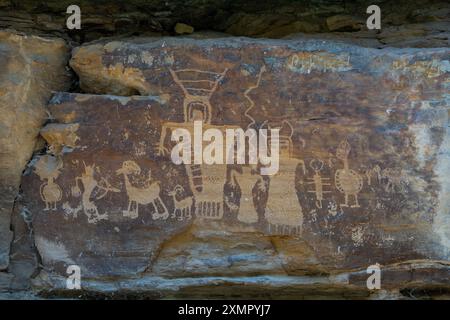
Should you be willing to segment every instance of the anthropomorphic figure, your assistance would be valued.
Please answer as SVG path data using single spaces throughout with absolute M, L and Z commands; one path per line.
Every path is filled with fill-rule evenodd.
M 218 129 L 226 128 L 222 126 L 215 126 L 211 124 L 213 109 L 210 101 L 211 97 L 217 89 L 220 83 L 227 73 L 228 69 L 218 72 L 209 71 L 194 69 L 179 69 L 175 70 L 169 69 L 170 73 L 174 81 L 183 92 L 183 113 L 184 117 L 183 122 L 169 122 L 163 123 L 161 133 L 160 142 L 158 146 L 158 155 L 164 155 L 168 153 L 165 143 L 166 138 L 171 130 L 175 128 L 184 128 L 188 130 L 192 133 L 193 129 L 193 125 L 195 121 L 201 121 L 203 126 L 210 127 L 214 127 Z M 195 201 L 194 206 L 194 211 L 197 218 L 206 219 L 221 219 L 223 216 L 223 190 L 226 179 L 226 175 L 227 165 L 219 164 L 208 165 L 191 163 L 185 165 L 187 174 L 189 178 L 189 184 L 194 196 Z
M 239 205 L 240 206 L 236 208 L 238 212 L 237 219 L 241 222 L 249 224 L 256 223 L 258 220 L 258 214 L 255 207 L 254 202 L 254 198 L 253 191 L 256 185 L 260 191 L 265 192 L 266 190 L 266 185 L 261 175 L 258 174 L 256 166 L 253 165 L 249 167 L 243 166 L 239 172 L 236 170 L 231 170 L 231 179 L 230 183 L 233 188 L 238 185 L 241 191 L 241 195 Z
M 306 170 L 304 161 L 293 157 L 293 145 L 292 141 L 293 129 L 288 121 L 284 121 L 280 130 L 279 147 L 280 152 L 279 165 L 279 171 L 275 174 L 270 176 L 270 182 L 268 200 L 266 205 L 265 216 L 268 223 L 269 233 L 280 234 L 288 234 L 300 235 L 302 230 L 303 220 L 303 212 L 297 194 L 297 186 L 296 177 L 299 166 L 306 175 Z M 269 143 L 277 143 L 277 141 L 272 141 Z M 286 132 L 287 128 L 291 130 Z
M 57 204 L 62 198 L 62 192 L 61 188 L 55 181 L 60 174 L 60 170 L 63 166 L 63 162 L 59 158 L 48 155 L 40 157 L 35 165 L 34 172 L 44 181 L 41 185 L 39 190 L 41 198 L 44 201 L 45 205 L 44 211 L 53 210 L 53 211 L 57 210 Z
M 100 214 L 96 205 L 93 200 L 99 200 L 103 198 L 110 192 L 120 192 L 120 190 L 111 186 L 107 181 L 107 180 L 102 177 L 99 183 L 95 177 L 95 164 L 88 166 L 83 162 L 85 171 L 80 176 L 75 178 L 75 187 L 72 188 L 72 195 L 76 197 L 81 194 L 81 190 L 79 185 L 80 181 L 83 189 L 82 196 L 82 204 L 83 210 L 85 214 L 88 218 L 88 223 L 95 223 L 102 220 L 106 220 L 108 217 L 107 213 Z M 94 192 L 98 189 L 104 192 L 100 195 L 94 196 L 94 199 L 92 199 Z

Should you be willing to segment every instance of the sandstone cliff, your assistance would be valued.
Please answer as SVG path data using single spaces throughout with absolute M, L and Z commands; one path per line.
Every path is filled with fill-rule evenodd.
M 0 292 L 44 297 L 207 298 L 249 297 L 254 298 L 441 298 L 450 292 L 449 134 L 450 51 L 448 43 L 449 8 L 439 1 L 389 4 L 381 33 L 364 30 L 364 0 L 353 7 L 323 2 L 278 2 L 257 7 L 237 1 L 227 5 L 214 1 L 198 6 L 197 1 L 186 1 L 182 11 L 159 2 L 87 3 L 84 8 L 85 26 L 80 32 L 65 30 L 65 2 L 49 1 L 45 7 L 35 5 L 33 1 L 0 1 L 0 26 L 16 28 L 0 32 Z M 170 154 L 176 143 L 170 139 L 174 130 L 183 129 L 194 137 L 195 121 L 202 121 L 203 133 L 208 129 L 225 142 L 227 129 L 253 130 L 261 137 L 260 131 L 279 129 L 279 165 L 274 175 L 262 174 L 267 164 L 174 164 Z M 382 271 L 381 290 L 367 290 L 367 267 L 378 264 Z M 81 270 L 82 290 L 66 290 L 67 268 L 74 264 Z M 182 38 L 169 35 L 193 33 Z
M 10 228 L 10 219 L 14 200 L 17 195 L 22 173 L 34 150 L 39 147 L 38 140 L 39 131 L 49 116 L 46 110 L 46 104 L 51 95 L 51 90 L 63 90 L 68 89 L 69 79 L 66 68 L 69 53 L 68 48 L 62 40 L 52 40 L 30 36 L 26 36 L 1 30 L 0 35 L 0 103 L 2 114 L 0 120 L 0 126 L 1 130 L 0 141 L 2 149 L 0 155 L 0 263 L 0 270 L 6 269 L 8 265 L 10 242 L 12 235 Z

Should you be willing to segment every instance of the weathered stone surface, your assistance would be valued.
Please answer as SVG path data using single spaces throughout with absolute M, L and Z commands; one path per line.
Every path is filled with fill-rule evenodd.
M 402 48 L 415 47 L 449 47 L 450 22 L 429 22 L 427 23 L 419 23 L 390 26 L 384 26 L 380 33 L 376 30 L 364 30 L 356 32 L 309 33 L 302 33 L 294 34 L 284 37 L 286 39 L 322 39 L 345 42 L 365 47 L 383 48 L 384 47 L 398 47 Z
M 360 30 L 363 28 L 364 24 L 364 20 L 358 19 L 354 17 L 346 15 L 337 15 L 329 17 L 326 21 L 327 25 L 327 26 L 330 31 L 343 30 Z
M 33 218 L 32 214 L 20 201 L 16 201 L 11 220 L 11 224 L 13 227 L 14 237 L 10 247 L 10 259 L 8 268 L 8 272 L 11 276 L 11 280 L 9 284 L 9 291 L 19 291 L 23 292 L 30 289 L 30 284 L 31 278 L 38 274 L 38 271 L 41 266 L 40 263 L 40 258 L 35 246 L 33 224 Z
M 10 274 L 5 272 L 0 272 L 0 292 L 9 290 L 11 286 L 12 277 L 14 277 Z
M 137 0 L 121 1 L 111 0 L 93 1 L 85 0 L 78 3 L 82 11 L 82 29 L 75 32 L 67 29 L 65 25 L 67 17 L 66 8 L 74 3 L 69 0 L 47 0 L 44 4 L 35 0 L 10 0 L 0 4 L 0 26 L 35 34 L 50 34 L 80 43 L 92 41 L 107 36 L 131 36 L 176 35 L 175 26 L 181 21 L 199 30 L 209 30 L 227 33 L 236 36 L 279 38 L 300 32 L 309 34 L 328 33 L 335 35 L 335 31 L 347 31 L 345 36 L 337 36 L 343 38 L 353 38 L 358 30 L 367 31 L 365 23 L 368 16 L 365 11 L 369 5 L 376 4 L 371 0 L 359 0 L 349 3 L 333 0 L 310 0 L 294 1 L 278 0 L 264 1 L 232 0 L 228 1 L 218 0 L 199 1 L 195 0 Z M 407 30 L 394 31 L 396 35 L 387 39 L 380 39 L 376 33 L 372 33 L 372 40 L 391 46 L 440 47 L 443 41 L 448 39 L 448 31 L 445 35 L 435 23 L 450 24 L 450 8 L 448 2 L 441 0 L 380 0 L 375 2 L 382 10 L 382 31 L 400 27 Z M 420 24 L 419 31 L 414 24 Z M 409 26 L 417 30 L 412 31 Z M 417 37 L 418 33 L 424 36 Z
M 449 49 L 406 50 L 394 49 L 375 50 L 323 41 L 256 41 L 240 39 L 198 40 L 162 39 L 158 41 L 116 42 L 79 47 L 74 51 L 71 65 L 80 77 L 81 87 L 86 91 L 105 95 L 57 93 L 49 106 L 54 122 L 41 130 L 50 145 L 47 154 L 35 158 L 31 169 L 23 179 L 24 194 L 22 205 L 32 213 L 36 245 L 44 267 L 34 284 L 41 289 L 63 288 L 66 265 L 75 264 L 81 266 L 84 289 L 93 291 L 144 290 L 170 297 L 176 291 L 181 297 L 184 290 L 201 294 L 218 284 L 247 289 L 248 296 L 265 290 L 269 296 L 307 296 L 312 290 L 364 297 L 369 296 L 360 276 L 369 265 L 379 263 L 390 272 L 389 290 L 406 288 L 411 284 L 448 286 L 450 236 L 448 207 L 449 187 L 446 176 L 449 166 Z M 209 127 L 223 132 L 227 128 L 280 128 L 280 170 L 275 176 L 261 176 L 261 166 L 233 165 L 174 165 L 170 158 L 170 133 L 176 128 L 192 129 L 192 120 L 201 118 Z M 410 278 L 411 270 L 425 270 Z M 145 96 L 116 96 L 137 93 Z
M 0 31 L 0 111 L 0 144 L 2 148 L 0 155 L 0 270 L 5 269 L 8 265 L 10 242 L 12 235 L 10 228 L 10 220 L 13 204 L 19 188 L 21 175 L 34 150 L 40 130 L 48 116 L 45 106 L 51 95 L 52 90 L 66 90 L 69 84 L 66 67 L 68 56 L 68 49 L 63 40 L 52 40 L 30 36 L 25 36 L 6 31 Z

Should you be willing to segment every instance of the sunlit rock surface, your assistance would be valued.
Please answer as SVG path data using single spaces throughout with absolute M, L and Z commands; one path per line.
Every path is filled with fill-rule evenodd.
M 35 245 L 44 267 L 34 281 L 35 288 L 48 291 L 64 289 L 67 265 L 80 265 L 85 290 L 104 293 L 123 290 L 144 291 L 151 296 L 217 296 L 230 294 L 224 287 L 239 288 L 242 296 L 295 297 L 319 296 L 368 297 L 366 267 L 379 263 L 385 271 L 385 291 L 397 292 L 411 287 L 449 286 L 449 223 L 448 200 L 449 136 L 448 129 L 450 49 L 370 49 L 328 41 L 219 39 L 215 40 L 170 39 L 119 41 L 87 45 L 75 49 L 70 64 L 79 77 L 82 90 L 94 94 L 56 93 L 48 106 L 53 121 L 40 131 L 48 143 L 47 152 L 34 158 L 22 181 L 23 197 L 19 206 L 33 217 Z M 193 132 L 193 120 L 202 120 L 205 129 L 212 128 L 223 134 L 226 129 L 280 129 L 280 152 L 279 171 L 270 177 L 261 174 L 262 166 L 236 165 L 174 165 L 171 160 L 171 134 L 177 127 Z
M 0 156 L 0 271 L 8 267 L 10 244 L 13 235 L 11 228 L 11 218 L 14 200 L 18 194 L 21 175 L 35 148 L 40 148 L 37 144 L 40 129 L 48 117 L 46 110 L 46 105 L 51 95 L 51 90 L 67 90 L 69 86 L 69 78 L 67 74 L 66 66 L 69 56 L 69 50 L 64 41 L 60 39 L 48 39 L 31 36 L 27 36 L 12 32 L 0 31 L 0 143 L 1 147 Z

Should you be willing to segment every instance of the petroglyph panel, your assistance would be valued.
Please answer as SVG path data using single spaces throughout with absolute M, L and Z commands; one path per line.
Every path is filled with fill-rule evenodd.
M 309 267 L 334 272 L 364 268 L 373 263 L 389 264 L 416 259 L 448 260 L 448 233 L 435 233 L 436 219 L 444 219 L 449 210 L 441 206 L 448 195 L 438 165 L 448 153 L 448 49 L 412 50 L 373 50 L 322 42 L 301 42 L 230 40 L 214 40 L 189 42 L 162 40 L 145 43 L 94 44 L 76 49 L 71 64 L 80 76 L 82 86 L 103 95 L 57 93 L 48 107 L 55 121 L 44 129 L 45 136 L 52 137 L 55 124 L 70 125 L 70 138 L 49 139 L 48 154 L 39 156 L 24 178 L 25 200 L 33 212 L 36 235 L 64 247 L 69 259 L 88 269 L 90 276 L 124 275 L 128 272 L 172 275 L 209 275 L 229 268 L 235 274 L 265 274 L 267 265 L 259 260 L 230 264 L 234 245 L 208 244 L 224 237 L 238 247 L 266 241 L 276 247 L 269 257 L 273 272 L 298 274 Z M 212 129 L 225 138 L 227 129 L 279 129 L 279 139 L 267 138 L 269 145 L 276 143 L 279 151 L 279 169 L 272 175 L 262 175 L 263 164 L 173 164 L 170 152 L 176 144 L 170 137 L 176 129 L 184 129 L 195 139 L 195 121 L 203 121 L 203 130 Z M 180 249 L 184 260 L 174 262 L 171 272 L 162 267 L 172 251 Z M 66 262 L 49 263 L 56 273 L 63 274 Z M 208 262 L 196 258 L 202 248 L 210 248 Z M 145 96 L 113 96 L 129 92 L 139 93 Z M 95 68 L 89 64 L 94 60 L 103 62 Z M 203 152 L 211 142 L 202 141 Z M 144 52 L 146 61 L 128 57 L 142 57 Z M 45 174 L 39 169 L 47 163 Z M 63 165 L 47 165 L 56 162 Z

